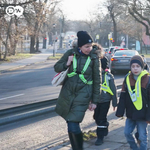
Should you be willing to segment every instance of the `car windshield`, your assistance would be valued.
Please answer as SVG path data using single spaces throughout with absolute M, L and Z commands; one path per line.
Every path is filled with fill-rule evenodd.
M 138 54 L 138 52 L 134 51 L 116 51 L 114 55 L 115 56 L 133 56 Z

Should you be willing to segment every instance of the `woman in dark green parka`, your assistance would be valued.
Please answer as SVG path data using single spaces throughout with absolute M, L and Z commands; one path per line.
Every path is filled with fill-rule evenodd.
M 82 150 L 83 148 L 83 142 L 82 133 L 80 128 L 79 123 L 81 123 L 84 117 L 85 113 L 88 108 L 88 106 L 90 110 L 94 110 L 96 108 L 96 104 L 98 103 L 100 95 L 101 72 L 100 67 L 101 69 L 100 61 L 95 51 L 95 50 L 99 48 L 92 46 L 93 41 L 90 35 L 85 31 L 79 31 L 77 34 L 78 40 L 77 44 L 79 45 L 76 48 L 68 50 L 62 57 L 54 66 L 54 68 L 56 72 L 60 72 L 66 70 L 69 66 L 68 76 L 65 81 L 62 87 L 55 109 L 58 114 L 66 120 L 68 127 L 68 132 L 70 140 L 73 150 Z

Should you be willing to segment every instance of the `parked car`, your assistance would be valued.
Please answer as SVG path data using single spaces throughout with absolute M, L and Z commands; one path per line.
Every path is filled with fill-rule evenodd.
M 110 60 L 112 56 L 113 56 L 115 51 L 120 50 L 127 50 L 127 48 L 123 48 L 119 46 L 114 46 L 110 47 L 106 56 L 107 56 L 108 60 Z
M 113 48 L 115 49 L 111 50 L 112 51 L 108 53 L 112 56 L 110 57 L 112 57 L 116 51 L 123 50 L 130 50 L 127 48 Z
M 115 52 L 113 57 L 111 58 L 110 65 L 110 69 L 112 73 L 115 73 L 117 71 L 129 71 L 130 69 L 130 61 L 131 57 L 135 55 L 139 55 L 138 51 L 134 50 L 124 50 L 126 51 L 122 50 L 122 51 L 120 50 L 119 52 L 119 50 Z M 146 61 L 145 59 L 145 63 L 146 65 Z
M 116 51 L 123 50 L 130 50 L 127 48 L 117 48 L 119 49 L 114 49 L 112 53 L 112 57 Z

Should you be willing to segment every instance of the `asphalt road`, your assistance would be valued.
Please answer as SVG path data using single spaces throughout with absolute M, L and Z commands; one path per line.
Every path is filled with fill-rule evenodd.
M 43 101 L 55 98 L 57 98 L 61 87 L 52 87 L 51 82 L 52 79 L 55 74 L 53 67 L 54 61 L 52 61 L 48 60 L 48 61 L 42 63 L 36 64 L 29 66 L 16 70 L 1 74 L 0 77 L 0 109 L 10 108 L 11 107 L 23 105 L 36 102 Z M 123 73 L 124 74 L 119 74 L 115 75 L 115 77 L 116 85 L 121 84 L 123 80 L 123 78 L 125 74 Z
M 21 105 L 33 102 L 35 102 L 47 100 L 58 97 L 58 91 L 55 89 L 60 89 L 60 87 L 52 87 L 51 84 L 51 80 L 55 73 L 53 67 L 54 62 L 52 61 L 46 61 L 46 62 L 29 66 L 25 67 L 21 69 L 8 72 L 1 75 L 0 76 L 0 109 L 2 109 L 12 107 L 16 105 Z M 50 96 L 52 95 L 56 97 L 54 97 Z M 54 92 L 57 91 L 57 93 Z

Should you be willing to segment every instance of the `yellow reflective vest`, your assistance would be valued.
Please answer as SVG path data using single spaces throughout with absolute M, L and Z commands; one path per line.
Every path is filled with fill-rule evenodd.
M 93 81 L 87 81 L 84 76 L 84 73 L 87 69 L 91 61 L 91 59 L 89 55 L 87 59 L 87 60 L 83 68 L 83 69 L 79 75 L 79 77 L 83 82 L 83 83 L 91 85 L 92 83 L 93 85 Z M 69 77 L 72 77 L 78 74 L 76 73 L 77 67 L 77 63 L 76 54 L 74 54 L 73 61 L 73 72 L 72 72 L 66 75 Z
M 137 110 L 141 110 L 143 106 L 142 105 L 142 101 L 141 86 L 141 81 L 142 75 L 143 77 L 146 73 L 147 74 L 149 73 L 145 70 L 141 72 L 136 81 L 135 85 L 135 89 L 132 90 L 131 87 L 129 79 L 130 71 L 126 78 L 126 82 L 128 91 L 131 99 L 134 105 Z
M 107 71 L 104 76 L 104 82 L 101 87 L 102 90 L 107 92 L 111 94 L 112 95 L 114 95 L 109 86 L 108 80 Z

